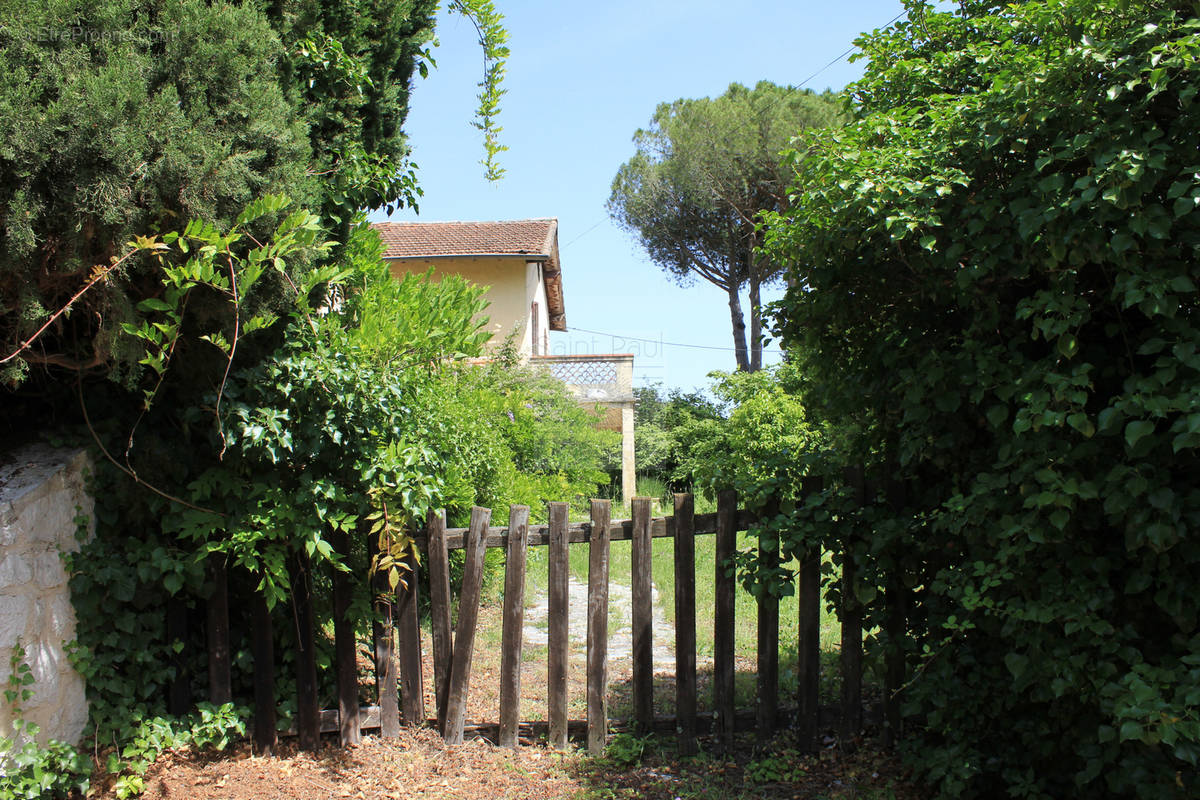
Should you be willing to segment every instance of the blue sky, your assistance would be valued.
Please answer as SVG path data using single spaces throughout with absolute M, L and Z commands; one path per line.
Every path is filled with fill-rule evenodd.
M 558 217 L 568 331 L 552 334 L 551 353 L 635 353 L 635 382 L 690 390 L 708 386 L 707 372 L 734 369 L 729 312 L 723 292 L 703 282 L 681 289 L 644 255 L 633 238 L 610 222 L 605 207 L 614 173 L 633 153 L 633 131 L 646 125 L 659 101 L 720 95 L 732 81 L 750 85 L 762 79 L 795 86 L 820 71 L 805 87 L 840 89 L 861 74 L 862 63 L 842 59 L 824 68 L 850 47 L 858 33 L 882 26 L 903 10 L 899 0 L 852 0 L 848 2 L 614 2 L 592 3 L 497 1 L 509 31 L 511 50 L 501 116 L 504 178 L 495 184 L 483 180 L 481 137 L 471 124 L 483 63 L 473 27 L 462 17 L 439 15 L 437 65 L 426 80 L 417 79 L 407 125 L 423 194 L 419 214 L 403 208 L 391 220 L 486 220 Z M 779 360 L 768 348 L 767 362 Z

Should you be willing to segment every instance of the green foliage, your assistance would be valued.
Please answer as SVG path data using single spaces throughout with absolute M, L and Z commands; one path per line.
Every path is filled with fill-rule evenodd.
M 90 758 L 66 742 L 50 740 L 43 747 L 35 741 L 40 729 L 36 724 L 24 719 L 22 705 L 33 697 L 30 687 L 34 682 L 32 671 L 26 660 L 26 652 L 19 642 L 14 646 L 9 666 L 10 670 L 3 693 L 4 702 L 9 708 L 12 725 L 11 735 L 7 732 L 0 734 L 0 794 L 14 800 L 41 800 L 54 797 L 65 797 L 73 792 L 85 792 L 89 789 L 92 765 Z
M 235 217 L 252 198 L 284 192 L 320 215 L 320 225 L 344 242 L 359 211 L 415 205 L 420 192 L 402 129 L 414 73 L 426 74 L 436 3 L 431 0 L 295 0 L 273 4 L 214 4 L 196 0 L 103 0 L 99 2 L 9 0 L 0 32 L 0 143 L 0 205 L 7 210 L 0 240 L 0 357 L 19 351 L 21 358 L 1 364 L 0 379 L 14 388 L 30 377 L 30 366 L 105 372 L 120 382 L 143 354 L 126 348 L 121 325 L 133 323 L 134 307 L 155 297 L 160 277 L 148 260 L 123 264 L 103 281 L 86 283 L 93 270 L 111 268 L 126 240 L 160 233 L 184 220 L 202 219 L 225 231 L 246 222 Z M 477 125 L 484 134 L 488 178 L 500 176 L 497 116 L 507 47 L 503 20 L 489 0 L 457 0 L 449 6 L 476 24 L 485 61 Z M 290 265 L 290 277 L 298 282 L 313 265 L 300 261 Z M 69 306 L 74 311 L 42 331 L 51 315 Z M 265 289 L 283 295 L 288 287 L 277 281 Z M 192 302 L 206 312 L 209 299 L 200 294 Z M 56 382 L 38 372 L 34 376 L 53 388 Z M 24 347 L 37 331 L 37 347 Z
M 343 312 L 308 318 L 291 325 L 284 345 L 262 363 L 230 375 L 221 425 L 224 458 L 200 474 L 189 486 L 192 504 L 219 512 L 220 516 L 185 507 L 171 515 L 180 532 L 207 551 L 227 554 L 233 564 L 258 576 L 270 604 L 286 599 L 288 559 L 300 549 L 310 559 L 344 569 L 329 538 L 335 531 L 349 533 L 366 523 L 380 538 L 380 553 L 393 585 L 400 579 L 397 564 L 411 547 L 410 529 L 431 509 L 444 504 L 452 452 L 432 448 L 422 424 L 425 415 L 413 412 L 423 394 L 436 391 L 439 376 L 449 363 L 479 354 L 485 338 L 474 318 L 483 307 L 482 290 L 453 279 L 435 283 L 427 275 L 395 282 L 379 264 L 372 247 L 356 249 L 364 261 L 345 270 L 364 286 Z M 358 236 L 376 236 L 362 225 Z
M 852 92 L 861 116 L 841 131 L 802 137 L 793 155 L 795 210 L 774 217 L 768 249 L 776 260 L 792 259 L 795 287 L 780 305 L 779 329 L 795 354 L 806 412 L 844 432 L 849 454 L 893 468 L 912 487 L 903 508 L 882 513 L 860 555 L 865 571 L 902 580 L 909 593 L 909 759 L 945 797 L 1181 797 L 1195 795 L 1200 738 L 1196 685 L 1200 654 L 1193 576 L 1199 563 L 1197 375 L 1196 248 L 1200 239 L 1197 92 L 1200 27 L 1191 4 L 1049 0 L 1009 5 L 970 3 L 954 14 L 910 3 L 909 20 L 860 40 L 870 65 Z
M 306 125 L 277 72 L 287 46 L 257 6 L 193 2 L 82 3 L 72 0 L 37 3 L 19 0 L 6 5 L 0 92 L 0 139 L 5 149 L 0 194 L 7 222 L 0 244 L 0 270 L 4 313 L 0 327 L 0 347 L 5 354 L 45 316 L 14 319 L 10 311 L 38 305 L 45 315 L 61 307 L 95 265 L 108 264 L 122 243 L 137 235 L 157 232 L 181 219 L 203 218 L 225 227 L 253 196 L 285 188 L 306 203 L 317 197 L 318 185 L 305 171 L 312 153 Z M 80 300 L 68 323 L 46 335 L 21 360 L 37 364 L 39 356 L 57 355 L 63 365 L 103 365 L 124 357 L 116 341 L 120 323 L 129 320 L 130 307 L 142 300 L 146 269 L 125 269 Z
M 507 46 L 508 36 L 503 26 L 503 17 L 496 9 L 492 0 L 451 0 L 447 6 L 448 12 L 461 14 L 470 20 L 478 32 L 478 40 L 484 55 L 484 74 L 480 82 L 479 104 L 473 124 L 484 136 L 484 158 L 480 163 L 485 169 L 485 177 L 492 182 L 503 177 L 505 170 L 498 165 L 497 158 L 508 147 L 498 143 L 502 128 L 495 123 L 500 109 L 500 99 L 506 91 L 500 88 L 505 71 L 509 50 Z
M 618 768 L 628 768 L 638 765 L 651 741 L 651 736 L 640 736 L 625 732 L 613 734 L 609 739 L 604 750 L 604 757 Z
M 718 98 L 684 99 L 658 105 L 649 128 L 635 132 L 633 139 L 638 152 L 615 175 L 608 206 L 611 217 L 637 238 L 651 259 L 683 286 L 699 277 L 725 291 L 728 295 L 738 367 L 741 371 L 761 368 L 760 286 L 777 278 L 784 263 L 763 257 L 757 250 L 762 241 L 758 221 L 760 212 L 788 208 L 788 175 L 780 156 L 798 130 L 840 124 L 842 117 L 839 100 L 829 93 L 820 94 L 761 81 L 752 90 L 735 83 Z M 748 285 L 751 308 L 748 356 L 746 331 L 738 291 Z
M 567 500 L 582 510 L 599 485 L 608 484 L 610 467 L 619 460 L 619 433 L 597 429 L 599 412 L 581 406 L 561 382 L 539 369 L 499 359 L 459 372 L 445 387 L 445 396 L 429 396 L 443 411 L 432 410 L 426 430 L 436 431 L 437 416 L 459 414 L 458 444 L 446 451 L 460 454 L 457 463 L 476 477 L 477 499 L 473 502 L 494 508 L 494 519 L 503 519 L 510 504 L 528 505 L 536 519 L 544 517 L 546 502 Z M 470 508 L 470 503 L 461 508 L 459 519 L 465 520 Z
M 193 748 L 200 751 L 210 750 L 223 751 L 234 737 L 245 735 L 248 710 L 228 704 L 217 706 L 201 702 L 196 712 L 181 719 L 154 717 L 139 721 L 118 734 L 121 745 L 108 753 L 105 763 L 106 772 L 116 777 L 113 788 L 117 797 L 123 799 L 140 795 L 145 789 L 143 776 L 147 770 L 163 752 L 168 750 Z
M 801 766 L 803 759 L 800 753 L 793 749 L 788 748 L 781 751 L 769 754 L 747 763 L 745 767 L 745 777 L 748 782 L 754 784 L 762 784 L 800 781 L 805 776 L 806 770 Z
M 716 374 L 715 394 L 730 409 L 727 418 L 693 420 L 678 436 L 689 444 L 681 468 L 711 500 L 723 489 L 737 490 L 739 505 L 759 516 L 762 521 L 751 528 L 749 534 L 763 542 L 777 542 L 782 563 L 806 556 L 811 548 L 824 545 L 807 525 L 798 524 L 805 511 L 802 482 L 816 464 L 826 463 L 828 438 L 821 426 L 810 423 L 798 399 L 784 387 L 792 375 L 789 367 L 750 373 Z M 784 567 L 757 562 L 754 552 L 742 552 L 738 557 L 739 571 L 749 591 L 790 592 L 789 573 Z
M 114 743 L 129 792 L 136 792 L 144 766 L 172 741 L 201 747 L 206 719 L 179 722 L 166 715 L 162 700 L 180 665 L 202 676 L 202 638 L 169 639 L 162 609 L 169 601 L 192 607 L 207 594 L 205 567 L 215 557 L 230 566 L 233 641 L 247 641 L 249 596 L 261 592 L 275 609 L 278 652 L 285 668 L 291 658 L 291 566 L 299 555 L 311 562 L 319 628 L 331 619 L 327 584 L 335 571 L 383 571 L 395 585 L 406 578 L 402 561 L 411 551 L 413 529 L 431 508 L 445 507 L 454 523 L 464 521 L 473 504 L 493 506 L 502 522 L 509 503 L 525 503 L 541 514 L 546 500 L 591 496 L 605 473 L 616 435 L 595 430 L 595 416 L 578 405 L 560 382 L 509 362 L 470 368 L 464 361 L 482 354 L 482 289 L 450 277 L 437 283 L 425 275 L 394 280 L 379 261 L 379 236 L 363 223 L 355 227 L 341 250 L 343 260 L 313 272 L 322 282 L 343 281 L 340 299 L 312 284 L 297 285 L 292 309 L 256 305 L 250 293 L 218 320 L 229 337 L 222 340 L 186 318 L 187 292 L 215 292 L 255 285 L 246 275 L 261 264 L 265 275 L 278 274 L 275 248 L 292 230 L 293 212 L 260 241 L 249 244 L 210 225 L 190 224 L 183 235 L 163 237 L 164 301 L 143 311 L 150 319 L 175 321 L 179 348 L 198 343 L 216 355 L 209 397 L 182 408 L 167 400 L 191 399 L 169 380 L 180 366 L 146 367 L 155 402 L 136 414 L 118 394 L 116 414 L 98 427 L 96 437 L 126 442 L 126 464 L 99 461 L 96 474 L 97 532 L 71 560 L 72 592 L 80 617 L 75 663 L 87 682 L 94 729 L 99 743 Z M 235 352 L 235 328 L 278 340 L 269 354 L 243 361 Z M 235 697 L 248 699 L 253 663 L 245 644 L 233 656 Z M 365 581 L 357 581 L 351 606 L 356 626 L 369 627 L 372 611 Z M 259 214 L 287 212 L 284 202 L 272 199 L 250 207 L 239 225 Z M 136 492 L 129 475 L 153 476 L 158 495 Z M 367 533 L 379 538 L 378 557 L 368 560 Z M 324 244 L 312 237 L 295 243 L 298 252 Z M 144 418 L 134 446 L 126 424 Z M 291 688 L 286 677 L 277 686 L 284 708 Z M 339 534 L 351 534 L 349 550 L 338 551 Z M 318 663 L 328 659 L 319 636 Z M 207 269 L 214 259 L 228 270 Z M 279 319 L 255 322 L 269 312 Z
M 384 368 L 393 362 L 434 367 L 445 358 L 457 360 L 479 354 L 490 335 L 485 329 L 487 317 L 481 315 L 486 305 L 479 288 L 456 276 L 448 276 L 435 283 L 431 271 L 422 276 L 407 273 L 397 280 L 390 280 L 385 273 L 370 278 L 362 290 L 353 300 L 354 340 L 364 356 Z
M 701 421 L 717 421 L 722 419 L 722 407 L 697 392 L 690 393 L 674 389 L 664 395 L 657 386 L 635 387 L 634 392 L 636 400 L 634 434 L 639 472 L 660 479 L 664 484 L 663 490 L 654 494 L 661 496 L 666 493 L 666 483 L 685 491 L 693 483 L 691 474 L 682 469 L 692 428 Z

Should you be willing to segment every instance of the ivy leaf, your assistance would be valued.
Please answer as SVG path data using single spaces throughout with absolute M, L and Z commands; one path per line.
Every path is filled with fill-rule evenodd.
M 1009 652 L 1004 658 L 1004 662 L 1014 679 L 1019 680 L 1026 673 L 1029 664 L 1029 660 L 1028 656 L 1014 652 Z
M 1119 733 L 1119 741 L 1140 740 L 1143 733 L 1142 724 L 1136 721 L 1128 720 L 1122 724 Z
M 1154 423 L 1146 420 L 1136 420 L 1127 424 L 1125 428 L 1125 440 L 1130 448 L 1134 447 L 1141 439 L 1153 432 L 1154 428 Z
M 1004 421 L 1007 417 L 1008 413 L 1007 407 L 1003 405 L 993 405 L 986 413 L 986 417 L 991 425 L 998 428 Z
M 1090 438 L 1095 434 L 1096 428 L 1087 414 L 1081 413 L 1075 413 L 1067 416 L 1067 421 L 1070 426 L 1081 433 L 1085 438 Z

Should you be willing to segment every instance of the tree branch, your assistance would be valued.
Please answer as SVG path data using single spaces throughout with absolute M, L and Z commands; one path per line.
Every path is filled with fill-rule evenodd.
M 77 394 L 85 424 L 97 445 L 103 454 L 114 466 L 134 480 L 138 484 L 144 486 L 151 491 L 167 500 L 204 513 L 210 513 L 222 518 L 226 515 L 214 510 L 198 506 L 168 493 L 145 481 L 121 464 L 110 454 L 92 425 L 86 407 L 82 391 L 82 380 L 76 379 Z

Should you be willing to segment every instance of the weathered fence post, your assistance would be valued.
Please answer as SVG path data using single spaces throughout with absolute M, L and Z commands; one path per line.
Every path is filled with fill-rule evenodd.
M 297 701 L 296 724 L 300 748 L 312 752 L 319 750 L 320 738 L 319 704 L 316 672 L 314 618 L 312 603 L 311 561 L 304 549 L 293 555 L 291 581 L 294 601 L 295 621 L 297 629 L 297 648 L 295 665 L 297 686 Z
M 490 509 L 474 507 L 472 511 L 463 570 L 463 582 L 459 608 L 458 623 L 455 631 L 444 738 L 447 744 L 459 744 L 463 742 L 467 699 L 469 686 L 471 662 L 480 602 L 487 531 L 491 513 Z
M 896 558 L 892 573 L 888 576 L 885 591 L 886 618 L 885 625 L 888 643 L 885 659 L 885 681 L 883 743 L 886 748 L 892 748 L 900 737 L 902 722 L 899 692 L 905 681 L 906 663 L 903 640 L 906 632 L 907 598 L 900 561 Z M 890 513 L 897 515 L 903 511 L 906 501 L 904 485 L 895 478 L 895 465 L 889 463 L 886 484 L 887 501 Z
M 431 632 L 433 652 L 433 668 L 438 731 L 444 735 L 451 668 L 453 638 L 451 626 L 451 606 L 448 553 L 446 537 L 446 520 L 444 510 L 428 512 L 426 523 L 431 602 Z
M 375 613 L 372 628 L 374 659 L 374 669 L 378 702 L 380 707 L 380 733 L 385 738 L 395 738 L 400 734 L 398 688 L 398 679 L 394 652 L 395 596 L 385 571 L 377 570 L 371 577 Z M 367 532 L 369 561 L 374 566 L 379 553 L 378 535 Z
M 651 497 L 635 497 L 631 503 L 632 525 L 631 560 L 632 588 L 632 658 L 632 689 L 635 718 L 641 731 L 648 734 L 653 728 L 653 621 L 652 576 Z
M 715 544 L 714 653 L 713 704 L 715 716 L 715 735 L 720 746 L 727 752 L 733 749 L 735 729 L 735 579 L 732 560 L 736 547 L 737 525 L 737 493 L 731 489 L 718 493 L 716 540 Z
M 802 751 L 813 752 L 817 747 L 820 656 L 819 644 L 820 598 L 820 567 L 822 555 L 820 547 L 813 546 L 805 553 L 799 566 L 797 593 L 798 597 L 798 706 L 797 727 L 798 743 Z M 822 492 L 824 482 L 818 477 L 803 479 L 802 492 L 805 497 Z
M 173 669 L 173 676 L 168 687 L 168 710 L 172 715 L 183 716 L 189 712 L 191 705 L 190 678 L 187 667 L 189 646 L 188 621 L 188 609 L 181 596 L 173 595 L 167 600 L 166 611 L 167 641 L 172 644 L 179 643 L 179 649 L 171 649 L 170 662 Z
M 252 603 L 252 643 L 254 667 L 254 745 L 259 755 L 272 755 L 277 745 L 277 714 L 275 692 L 275 671 L 273 641 L 273 626 L 265 594 L 261 591 L 254 591 Z
M 773 736 L 776 726 L 778 703 L 779 675 L 779 600 L 767 585 L 762 585 L 757 599 L 758 627 L 757 634 L 757 706 L 756 711 L 757 733 L 760 742 L 765 742 Z M 774 528 L 777 510 L 769 505 L 760 521 L 759 546 L 759 558 L 760 568 L 772 570 L 779 565 L 779 534 Z
M 589 754 L 598 755 L 602 753 L 606 744 L 607 726 L 607 666 L 609 551 L 611 505 L 609 500 L 591 500 L 591 526 L 589 542 L 588 603 L 587 628 L 587 737 Z
M 525 585 L 529 511 L 527 506 L 510 506 L 504 591 L 500 688 L 500 712 L 498 744 L 502 747 L 517 747 L 518 739 L 524 615 L 524 589 Z
M 677 723 L 678 747 L 681 755 L 693 755 L 696 751 L 696 724 L 697 702 L 695 576 L 695 537 L 694 504 L 692 493 L 674 494 L 674 569 L 675 587 Z
M 407 725 L 414 726 L 424 724 L 425 718 L 420 629 L 418 603 L 419 565 L 415 547 L 405 557 L 401 584 L 397 590 L 396 613 L 396 627 L 400 666 L 400 703 L 403 721 Z
M 839 745 L 844 752 L 851 753 L 856 748 L 855 739 L 862 731 L 862 608 L 857 596 L 858 566 L 855 553 L 860 536 L 858 519 L 852 519 L 846 527 L 843 542 L 841 593 L 841 665 L 843 678 L 841 699 L 842 711 L 841 728 L 839 732 Z M 862 467 L 853 467 L 846 470 L 844 479 L 852 491 L 855 505 L 861 511 L 868 502 Z
M 209 701 L 218 706 L 232 701 L 231 662 L 231 652 L 229 622 L 228 570 L 225 553 L 211 553 L 207 560 L 207 568 L 210 590 L 206 605 L 206 631 L 208 655 Z
M 567 503 L 549 503 L 548 582 L 548 694 L 549 746 L 559 749 L 567 748 L 568 731 L 567 716 L 568 606 L 569 599 L 568 522 L 569 507 Z
M 361 727 L 359 715 L 358 688 L 354 623 L 349 614 L 352 596 L 349 573 L 334 569 L 333 574 L 333 605 L 336 673 L 339 719 L 339 738 L 342 746 L 359 743 L 361 738 Z M 344 564 L 349 557 L 350 545 L 348 534 L 344 531 L 338 530 L 330 533 L 331 544 Z

